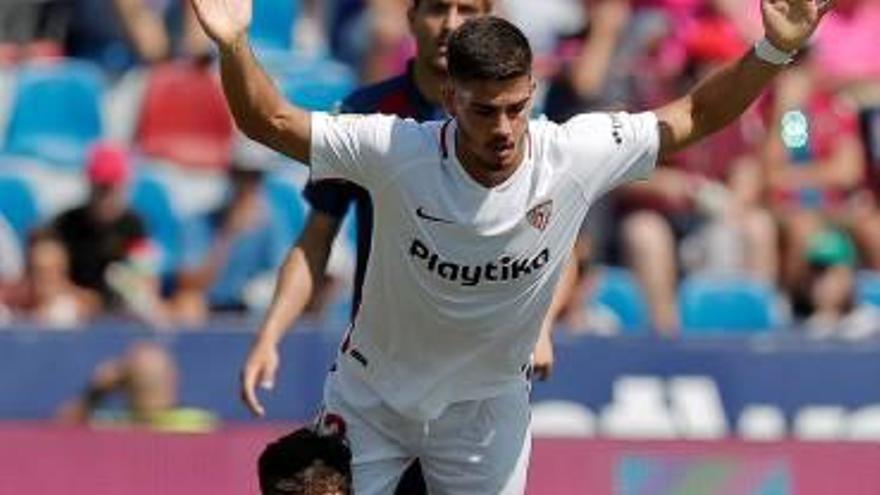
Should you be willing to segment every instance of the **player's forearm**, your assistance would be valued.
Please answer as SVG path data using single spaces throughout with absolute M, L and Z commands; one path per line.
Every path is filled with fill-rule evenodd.
M 314 285 L 314 279 L 308 267 L 302 248 L 298 245 L 289 251 L 284 263 L 279 271 L 279 276 L 270 306 L 263 324 L 257 337 L 260 342 L 271 345 L 276 345 L 281 339 L 287 330 L 293 326 L 296 321 L 301 315 L 313 291 Z
M 275 291 L 265 322 L 258 338 L 267 344 L 274 345 L 278 343 L 287 329 L 292 327 L 300 316 L 313 295 L 316 282 L 324 274 L 332 247 L 333 241 L 337 234 L 340 226 L 340 219 L 316 210 L 310 214 L 300 238 L 295 246 L 288 253 L 284 263 L 280 269 Z
M 258 336 L 258 340 L 265 344 L 276 345 L 281 339 L 289 328 L 293 327 L 302 314 L 313 294 L 316 280 L 323 273 L 327 260 L 327 256 L 309 252 L 303 246 L 299 244 L 290 250 L 285 261 L 280 270 L 279 277 L 266 318 Z
M 311 126 L 309 113 L 288 103 L 283 97 L 255 58 L 246 36 L 242 36 L 238 41 L 227 46 L 221 47 L 220 57 L 221 73 L 224 91 L 232 114 L 238 127 L 249 137 L 307 165 L 309 159 Z
M 727 125 L 742 114 L 760 95 L 771 80 L 781 71 L 783 66 L 775 65 L 759 59 L 753 49 L 738 60 L 711 74 L 698 84 L 689 94 L 656 111 L 661 127 L 662 152 L 666 154 L 677 151 L 711 134 Z

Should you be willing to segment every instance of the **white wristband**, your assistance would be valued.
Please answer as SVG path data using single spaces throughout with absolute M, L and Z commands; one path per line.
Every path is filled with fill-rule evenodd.
M 760 59 L 774 65 L 786 65 L 790 63 L 797 52 L 788 52 L 781 50 L 776 47 L 765 37 L 760 40 L 756 43 L 754 48 L 756 56 Z

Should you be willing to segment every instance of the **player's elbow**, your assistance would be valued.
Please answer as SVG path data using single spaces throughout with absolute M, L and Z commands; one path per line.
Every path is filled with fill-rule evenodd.
M 250 139 L 264 144 L 269 139 L 272 134 L 272 122 L 271 117 L 253 114 L 240 113 L 235 115 L 235 121 L 238 128 L 244 135 Z
M 279 104 L 269 102 L 265 102 L 255 105 L 248 105 L 240 104 L 235 100 L 230 100 L 230 108 L 232 115 L 239 130 L 249 138 L 259 142 L 264 142 L 269 139 L 275 133 L 279 116 L 284 111 Z

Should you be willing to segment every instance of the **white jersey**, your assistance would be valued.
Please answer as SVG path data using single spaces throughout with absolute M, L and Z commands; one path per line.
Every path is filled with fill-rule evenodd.
M 346 179 L 369 190 L 374 206 L 374 233 L 361 306 L 338 364 L 344 373 L 352 373 L 365 381 L 392 407 L 406 416 L 428 420 L 438 417 L 449 403 L 493 397 L 522 382 L 525 369 L 555 289 L 588 208 L 605 192 L 623 183 L 646 176 L 655 163 L 660 142 L 655 114 L 584 114 L 561 126 L 547 121 L 530 121 L 525 160 L 504 183 L 488 189 L 475 181 L 455 158 L 456 121 L 419 123 L 385 115 L 364 116 L 315 114 L 312 118 L 312 180 Z

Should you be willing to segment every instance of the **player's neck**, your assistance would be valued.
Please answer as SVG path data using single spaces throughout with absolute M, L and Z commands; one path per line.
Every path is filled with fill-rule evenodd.
M 526 146 L 525 139 L 519 144 L 515 158 L 509 166 L 501 166 L 486 161 L 473 151 L 467 139 L 460 129 L 456 129 L 454 138 L 456 142 L 455 150 L 457 159 L 467 174 L 479 184 L 487 188 L 493 188 L 503 183 L 513 175 L 522 164 L 525 158 L 525 152 Z
M 427 101 L 436 106 L 442 105 L 442 91 L 446 76 L 445 72 L 437 70 L 428 63 L 416 59 L 413 65 L 413 75 L 416 86 L 419 92 Z

